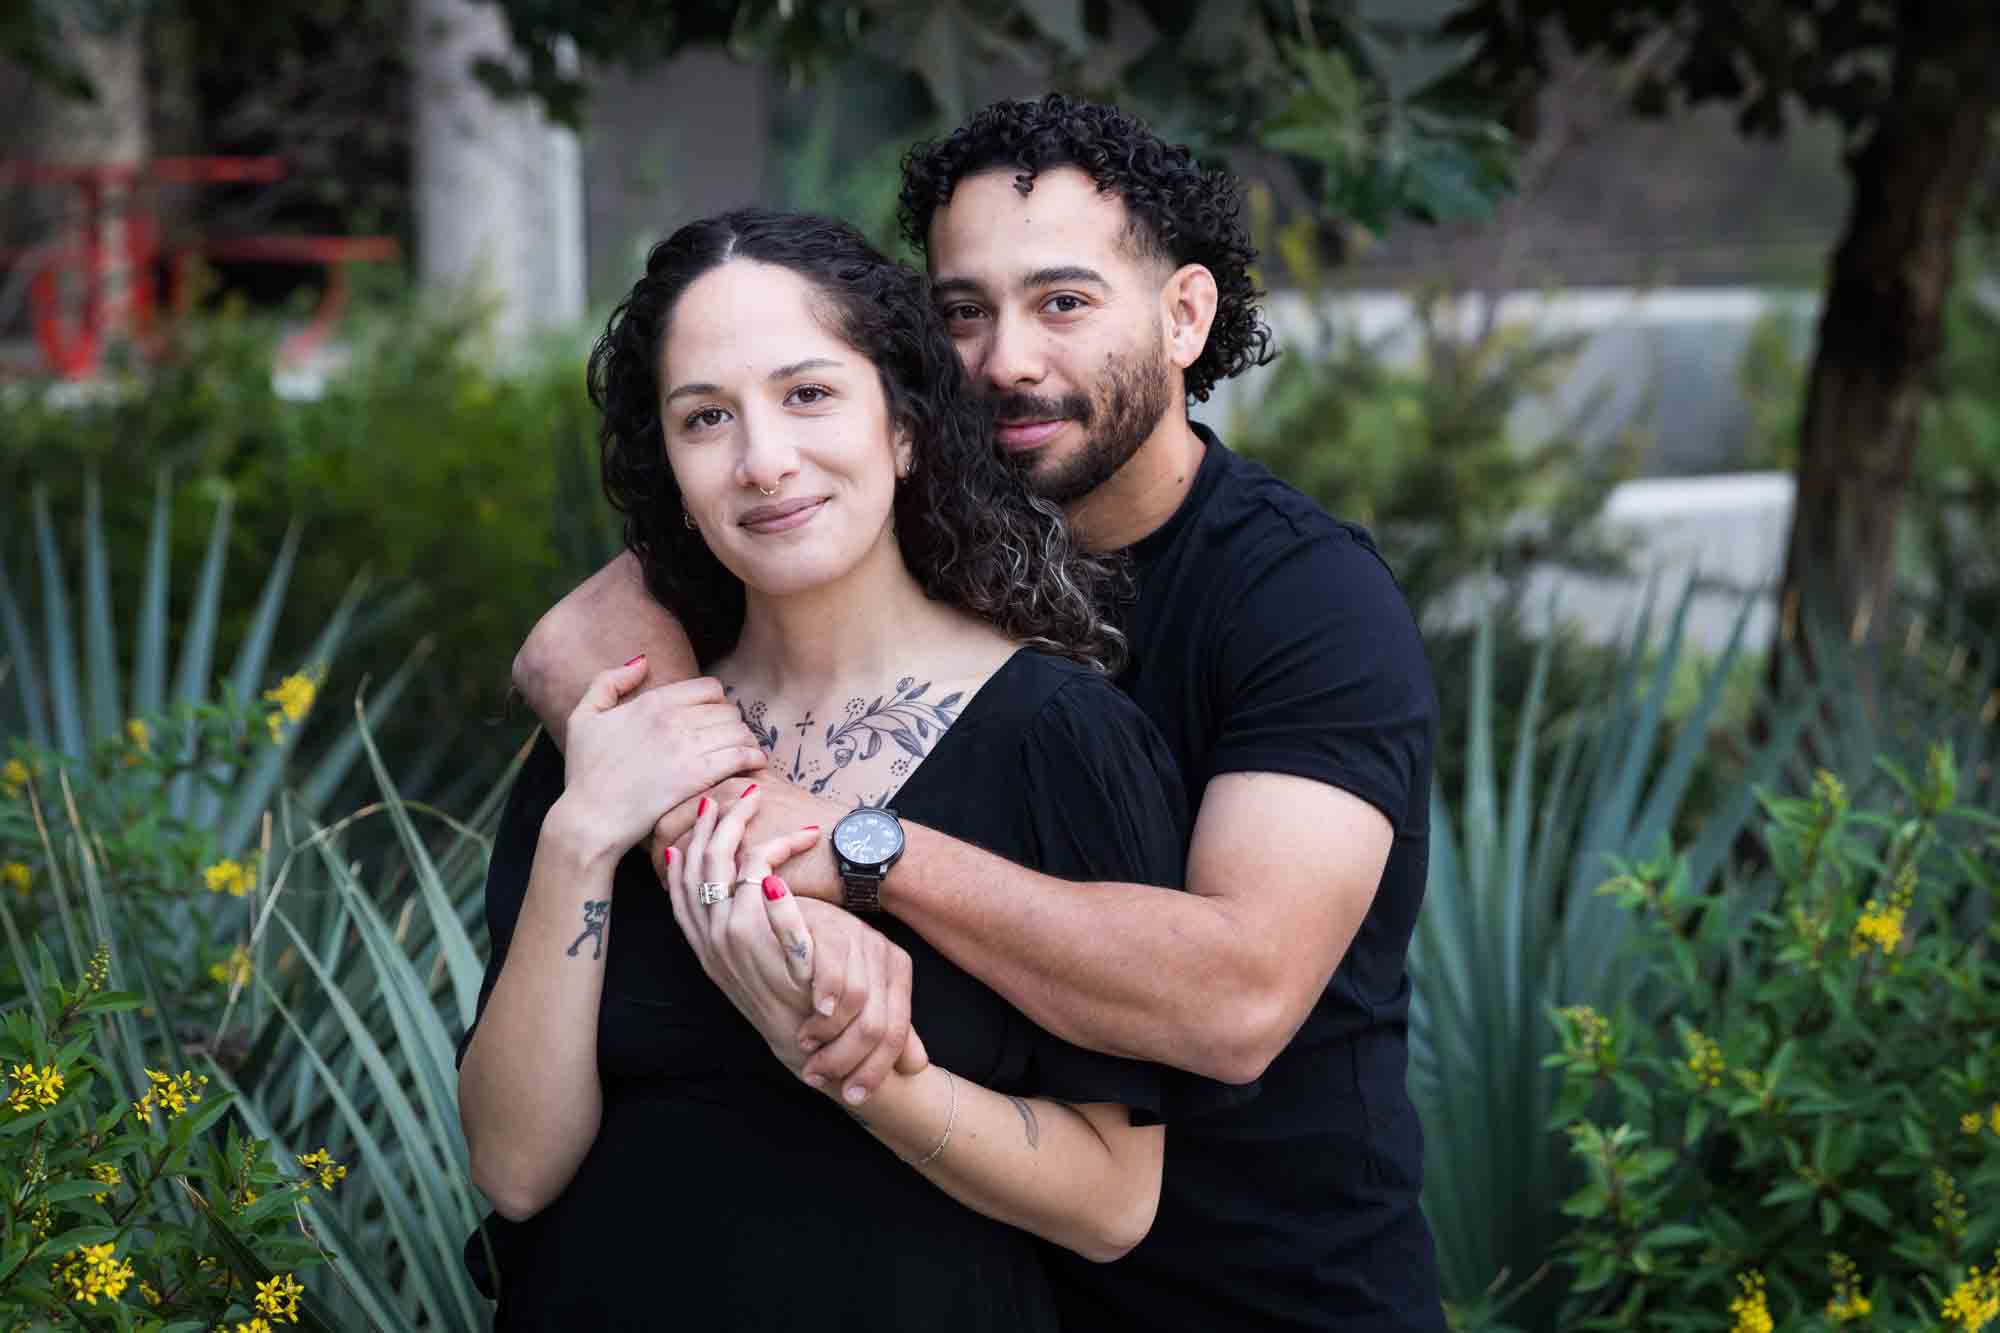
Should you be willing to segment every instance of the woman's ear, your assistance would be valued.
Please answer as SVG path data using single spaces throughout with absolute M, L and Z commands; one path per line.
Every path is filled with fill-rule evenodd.
M 906 479 L 914 469 L 916 462 L 913 434 L 908 426 L 898 427 L 894 448 L 896 474 L 899 481 Z

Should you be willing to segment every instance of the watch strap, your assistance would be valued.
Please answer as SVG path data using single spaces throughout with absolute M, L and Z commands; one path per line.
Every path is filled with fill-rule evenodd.
M 849 911 L 858 914 L 877 914 L 882 910 L 880 901 L 881 877 L 843 869 L 841 877 L 843 885 L 843 906 Z

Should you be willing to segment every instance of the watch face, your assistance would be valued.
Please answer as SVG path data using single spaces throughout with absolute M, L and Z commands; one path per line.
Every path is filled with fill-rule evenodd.
M 891 816 L 879 810 L 865 809 L 847 815 L 838 823 L 833 834 L 836 850 L 848 861 L 860 866 L 880 865 L 893 859 L 902 849 L 903 837 L 899 823 Z

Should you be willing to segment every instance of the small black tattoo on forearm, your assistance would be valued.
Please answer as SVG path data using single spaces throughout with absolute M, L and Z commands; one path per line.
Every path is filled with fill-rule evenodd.
M 593 960 L 601 960 L 604 932 L 610 906 L 610 900 L 590 900 L 583 904 L 584 928 L 577 938 L 567 949 L 567 956 L 576 957 L 580 947 L 587 939 L 593 942 Z
M 1023 1120 L 1026 1141 L 1031 1150 L 1038 1150 L 1039 1136 L 1039 1122 L 1033 1107 L 1025 1100 L 1018 1096 L 1009 1095 L 1007 1099 L 1011 1102 Z

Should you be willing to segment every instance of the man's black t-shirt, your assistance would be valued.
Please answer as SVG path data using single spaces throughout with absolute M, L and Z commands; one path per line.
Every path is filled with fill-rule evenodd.
M 1098 1267 L 1048 1246 L 1067 1330 L 1339 1330 L 1343 1333 L 1430 1333 L 1444 1329 L 1430 1233 L 1419 1208 L 1422 1133 L 1406 1088 L 1409 985 L 1405 957 L 1425 886 L 1436 698 L 1417 626 L 1392 576 L 1364 530 L 1336 519 L 1198 426 L 1208 449 L 1190 493 L 1167 524 L 1130 548 L 1138 596 L 1125 621 L 1133 657 L 1121 683 L 1168 740 L 1195 810 L 1209 780 L 1231 772 L 1274 772 L 1319 780 L 1362 798 L 1386 815 L 1396 834 L 1383 879 L 1359 932 L 1313 1012 L 1247 1102 L 1196 1111 L 1169 1106 L 1163 1197 L 1152 1233 L 1123 1261 Z

